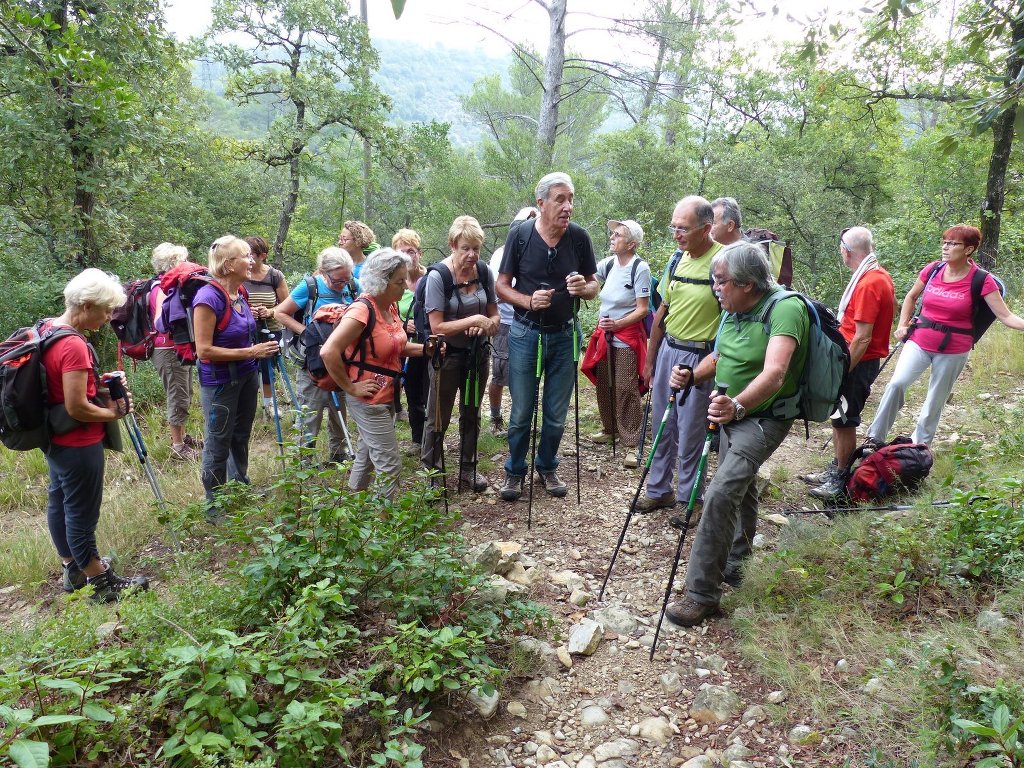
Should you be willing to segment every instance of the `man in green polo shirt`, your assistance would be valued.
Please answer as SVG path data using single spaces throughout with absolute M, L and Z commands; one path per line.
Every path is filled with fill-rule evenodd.
M 712 258 L 723 248 L 710 235 L 714 214 L 711 204 L 701 196 L 690 196 L 681 200 L 675 207 L 669 228 L 679 248 L 669 261 L 668 273 L 657 288 L 663 300 L 654 317 L 644 372 L 644 380 L 652 390 L 652 424 L 660 424 L 670 393 L 668 381 L 672 369 L 678 365 L 695 368 L 713 349 L 720 311 L 709 277 Z M 702 445 L 707 396 L 713 388 L 709 380 L 696 387 L 683 405 L 677 407 L 663 430 L 652 460 L 645 494 L 637 502 L 635 510 L 642 513 L 675 506 L 678 488 L 680 497 L 687 497 L 694 482 Z
M 694 626 L 718 612 L 723 583 L 739 584 L 742 562 L 749 555 L 756 528 L 758 504 L 756 481 L 757 471 L 783 441 L 794 420 L 774 417 L 772 406 L 777 400 L 795 395 L 808 352 L 809 317 L 800 297 L 780 299 L 770 312 L 766 329 L 763 310 L 768 297 L 780 288 L 772 278 L 770 265 L 759 246 L 744 243 L 722 250 L 712 260 L 712 276 L 724 313 L 715 354 L 706 357 L 692 372 L 695 383 L 716 382 L 727 387 L 726 394 L 710 397 L 706 419 L 722 426 L 722 441 L 717 472 L 705 491 L 703 514 L 692 545 L 686 575 L 686 597 L 666 609 L 667 619 L 680 626 Z M 671 388 L 683 388 L 688 382 L 689 372 L 675 367 L 670 377 Z

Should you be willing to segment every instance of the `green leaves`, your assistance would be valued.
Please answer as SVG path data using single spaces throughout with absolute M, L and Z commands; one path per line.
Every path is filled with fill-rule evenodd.
M 9 756 L 18 768 L 46 768 L 50 765 L 49 754 L 49 749 L 46 743 L 24 739 L 16 739 L 9 747 Z

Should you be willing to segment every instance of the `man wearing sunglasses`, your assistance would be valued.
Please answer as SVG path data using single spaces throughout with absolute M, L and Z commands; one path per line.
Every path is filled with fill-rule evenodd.
M 506 502 L 520 499 L 528 467 L 531 429 L 537 389 L 537 354 L 542 349 L 543 396 L 541 429 L 537 440 L 535 465 L 544 488 L 551 496 L 564 497 L 568 489 L 556 473 L 559 461 L 557 453 L 564 430 L 576 373 L 574 347 L 574 300 L 596 298 L 600 287 L 596 279 L 596 259 L 590 237 L 583 228 L 570 222 L 574 201 L 574 186 L 568 174 L 557 172 L 542 177 L 535 190 L 539 216 L 510 229 L 496 285 L 498 298 L 514 307 L 514 315 L 509 334 L 509 390 L 511 398 L 511 413 L 508 431 L 509 457 L 505 465 L 506 479 L 500 495 Z
M 710 235 L 714 220 L 712 205 L 703 197 L 691 196 L 683 199 L 675 207 L 669 229 L 678 246 L 669 263 L 668 275 L 657 286 L 663 300 L 654 317 L 644 370 L 644 380 L 652 390 L 652 424 L 659 424 L 666 409 L 670 392 L 669 377 L 674 366 L 696 367 L 713 349 L 720 316 L 720 306 L 709 277 L 712 259 L 723 247 Z M 637 502 L 635 511 L 643 513 L 676 506 L 676 486 L 682 498 L 688 495 L 695 481 L 706 420 L 707 399 L 714 383 L 708 380 L 695 386 L 683 405 L 676 407 L 665 427 L 653 456 L 645 494 Z
M 894 285 L 890 275 L 880 264 L 874 252 L 872 234 L 867 228 L 858 226 L 845 229 L 839 239 L 840 256 L 845 266 L 853 272 L 839 304 L 838 313 L 840 329 L 850 348 L 850 370 L 840 391 L 840 407 L 832 420 L 835 461 L 823 471 L 799 477 L 813 486 L 810 495 L 828 500 L 845 492 L 846 470 L 856 446 L 857 428 L 861 423 L 861 413 L 880 370 L 881 362 L 889 353 L 889 343 L 895 310 Z

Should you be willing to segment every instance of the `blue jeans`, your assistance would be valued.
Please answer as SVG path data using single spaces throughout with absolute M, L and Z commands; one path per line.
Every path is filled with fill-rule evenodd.
M 258 370 L 229 383 L 199 388 L 205 423 L 205 438 L 202 462 L 202 480 L 207 500 L 212 502 L 216 491 L 230 479 L 249 484 L 247 472 L 248 466 L 249 443 L 257 406 L 257 396 L 259 388 L 259 375 Z
M 553 472 L 559 464 L 557 453 L 564 431 L 569 404 L 577 371 L 573 355 L 573 333 L 571 325 L 562 331 L 543 333 L 543 377 L 542 424 L 537 444 L 536 469 L 542 472 Z M 534 413 L 537 382 L 536 371 L 539 332 L 514 320 L 509 333 L 509 390 L 511 398 L 511 414 L 508 431 L 509 457 L 504 467 L 508 474 L 522 477 L 527 474 L 532 422 Z
M 67 447 L 51 444 L 46 452 L 50 481 L 48 492 L 47 522 L 52 541 L 61 558 L 73 558 L 79 568 L 84 569 L 99 556 L 95 533 L 99 518 L 102 499 L 105 460 L 103 445 L 101 441 L 84 447 Z

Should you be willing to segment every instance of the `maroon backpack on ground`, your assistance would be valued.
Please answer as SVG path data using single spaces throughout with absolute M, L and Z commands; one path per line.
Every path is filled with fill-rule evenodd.
M 889 443 L 865 455 L 870 448 L 859 447 L 851 459 L 851 466 L 860 459 L 848 478 L 846 487 L 849 498 L 853 501 L 876 501 L 903 490 L 913 490 L 927 477 L 933 464 L 933 456 L 927 444 L 913 443 L 909 437 L 899 436 Z

